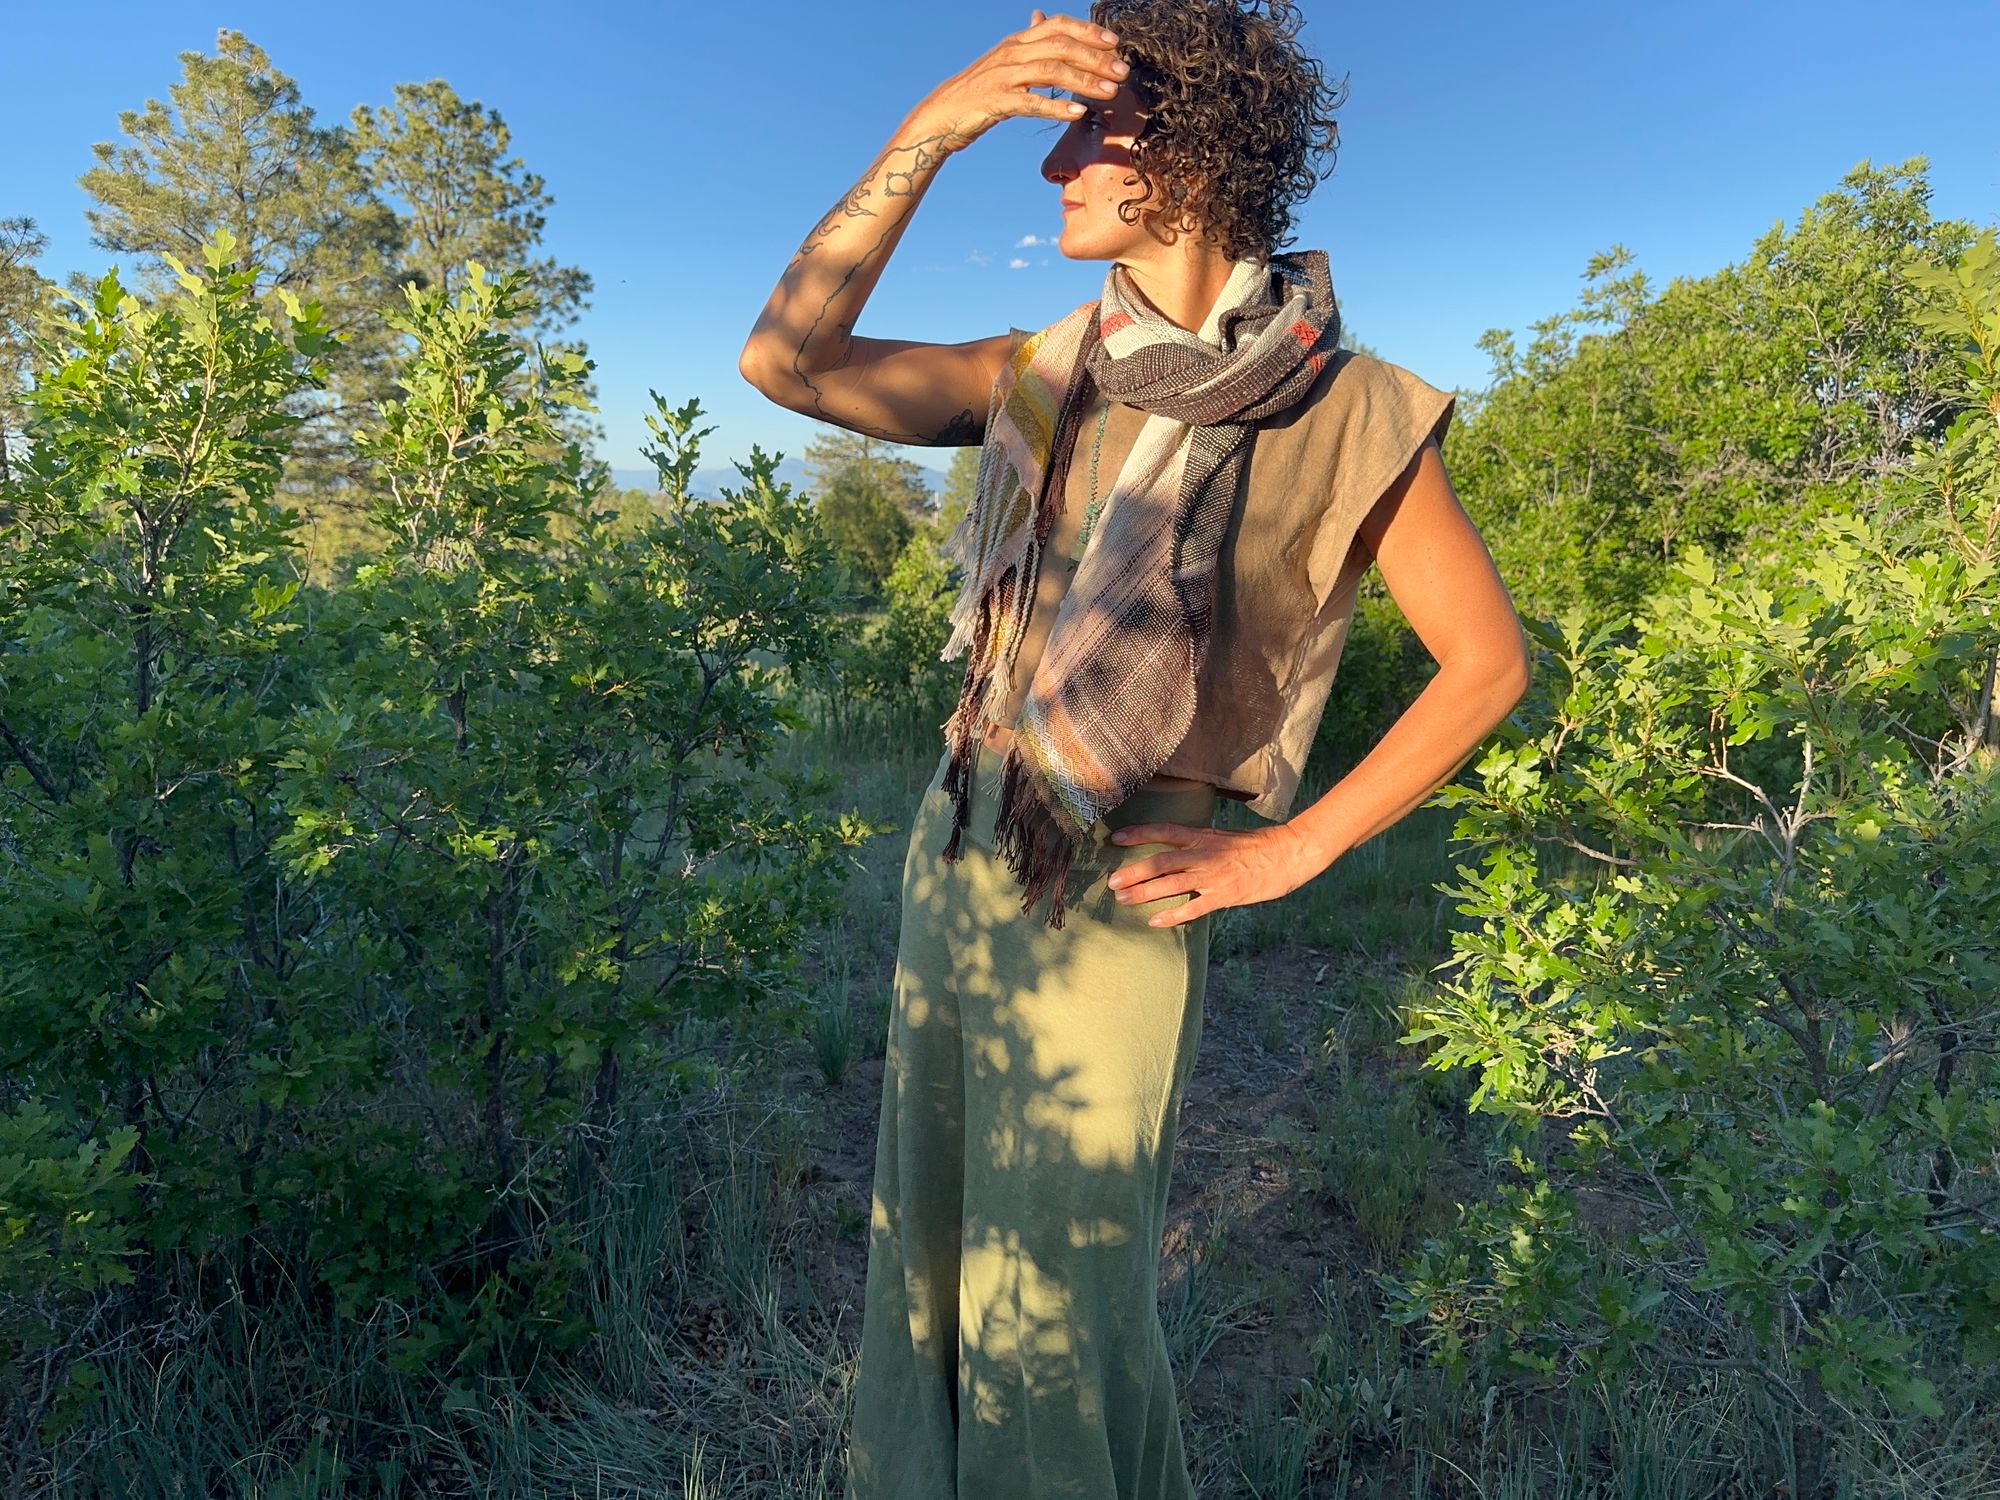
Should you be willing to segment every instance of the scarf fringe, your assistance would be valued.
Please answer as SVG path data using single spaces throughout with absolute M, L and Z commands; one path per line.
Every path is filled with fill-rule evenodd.
M 969 817 L 971 781 L 979 747 L 995 706 L 1007 691 L 1037 590 L 1040 555 L 1064 503 L 1067 475 L 1081 423 L 1081 405 L 1073 400 L 1058 410 L 1051 447 L 1028 522 L 1025 556 L 1000 571 L 989 589 L 970 601 L 973 612 L 953 634 L 954 641 L 966 634 L 966 669 L 958 702 L 942 726 L 951 752 L 943 785 L 954 803 L 949 836 L 941 853 L 946 862 L 956 862 L 962 851 L 961 835 Z M 1068 390 L 1090 382 L 1085 365 L 1089 342 L 1081 343 L 1069 374 Z M 994 640 L 996 620 L 1007 622 L 998 641 Z M 1034 850 L 1049 850 L 1047 839 L 1032 841 Z M 1045 873 L 1034 876 L 1037 890 L 1048 883 Z M 1040 871 L 1039 859 L 1055 855 L 1035 854 L 1031 868 Z M 1066 869 L 1070 850 L 1057 851 Z M 1023 905 L 1024 914 L 1033 906 L 1032 898 Z M 1057 911 L 1061 910 L 1061 892 L 1058 884 Z
M 1021 912 L 1029 916 L 1044 894 L 1051 896 L 1046 925 L 1060 930 L 1066 914 L 1066 879 L 1075 854 L 1075 841 L 1040 799 L 1038 783 L 1029 775 L 1018 744 L 1011 746 L 1003 762 L 995 828 L 995 848 L 1023 890 Z

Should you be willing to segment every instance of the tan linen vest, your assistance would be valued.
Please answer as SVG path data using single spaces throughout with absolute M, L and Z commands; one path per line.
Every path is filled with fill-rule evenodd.
M 1356 351 L 1341 350 L 1301 401 L 1259 424 L 1220 551 L 1214 628 L 1197 686 L 1195 721 L 1158 773 L 1208 782 L 1272 822 L 1287 817 L 1339 663 L 1363 567 L 1347 567 L 1360 523 L 1429 437 L 1444 441 L 1456 399 L 1400 367 Z M 1064 508 L 1042 557 L 1035 601 L 997 723 L 1015 724 L 1055 615 L 1084 550 L 1077 541 L 1090 491 L 1090 453 L 1101 403 L 1084 414 L 1068 474 Z M 1145 411 L 1114 401 L 1107 416 L 1097 467 L 1101 519 L 1120 469 L 1146 418 Z M 1011 328 L 1010 356 L 1030 331 Z

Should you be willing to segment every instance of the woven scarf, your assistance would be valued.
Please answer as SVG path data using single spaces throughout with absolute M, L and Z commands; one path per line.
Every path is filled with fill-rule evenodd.
M 1048 926 L 1062 927 L 1068 866 L 1098 819 L 1151 777 L 1180 743 L 1194 720 L 1196 684 L 1210 636 L 1219 552 L 1258 421 L 1290 406 L 1309 391 L 1338 343 L 1339 321 L 1323 250 L 1236 261 L 1201 330 L 1189 331 L 1155 313 L 1137 297 L 1121 264 L 1109 267 L 1101 296 L 1024 340 L 993 386 L 973 500 L 946 544 L 963 577 L 942 659 L 967 658 L 958 704 L 943 726 L 950 756 L 943 784 L 954 804 L 944 859 L 958 859 L 979 745 L 1005 696 L 1034 601 L 1042 552 L 1064 505 L 1068 466 L 1083 414 L 1102 395 L 1148 413 L 1106 499 L 1033 674 L 1001 772 L 994 845 L 1022 888 L 1023 914 L 1049 896 Z

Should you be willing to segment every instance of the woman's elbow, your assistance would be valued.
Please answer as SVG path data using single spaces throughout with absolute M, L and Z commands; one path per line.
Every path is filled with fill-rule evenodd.
M 738 373 L 758 391 L 768 396 L 777 384 L 777 357 L 769 343 L 753 335 L 745 344 L 738 360 Z
M 1505 700 L 1501 708 L 1502 716 L 1511 711 L 1525 696 L 1532 680 L 1534 659 L 1525 633 L 1517 616 L 1512 618 L 1511 641 L 1499 664 L 1495 684 L 1497 694 Z
M 768 345 L 748 344 L 739 358 L 738 373 L 758 392 L 773 403 L 787 410 L 813 415 L 809 400 L 812 389 L 785 360 L 785 356 Z
M 1478 699 L 1481 708 L 1497 724 L 1524 698 L 1532 678 L 1532 655 L 1517 617 L 1510 611 L 1505 619 L 1439 657 L 1439 666 Z

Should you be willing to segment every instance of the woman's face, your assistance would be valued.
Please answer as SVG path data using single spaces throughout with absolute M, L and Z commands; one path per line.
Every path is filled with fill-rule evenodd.
M 1131 169 L 1131 149 L 1146 120 L 1129 79 L 1111 97 L 1073 94 L 1089 106 L 1085 114 L 1070 122 L 1041 165 L 1042 175 L 1061 189 L 1063 229 L 1057 246 L 1069 259 L 1145 259 L 1159 247 L 1138 223 L 1122 221 L 1117 211 L 1119 203 L 1141 196 L 1139 179 Z

